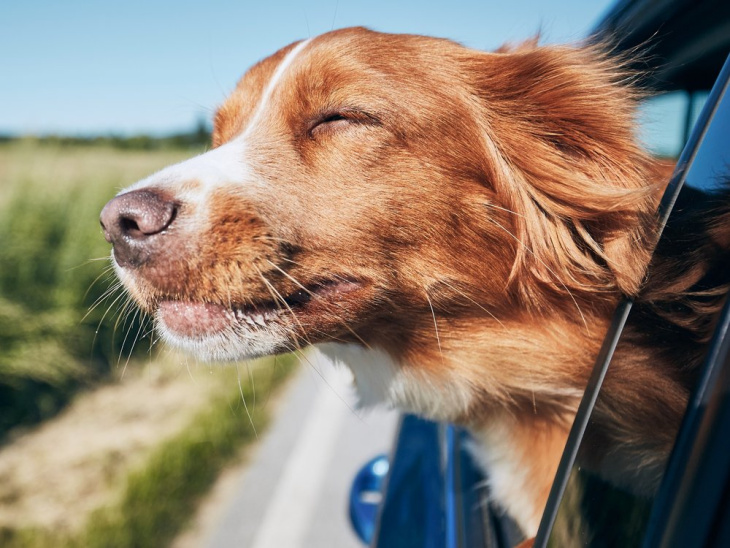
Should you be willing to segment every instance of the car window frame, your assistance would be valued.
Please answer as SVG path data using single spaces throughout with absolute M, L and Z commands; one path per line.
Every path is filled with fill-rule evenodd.
M 591 374 L 569 435 L 534 543 L 534 548 L 546 547 L 556 519 L 562 498 L 567 486 L 569 477 L 575 463 L 581 443 L 613 355 L 633 305 L 633 298 L 624 298 L 618 305 Z M 705 104 L 692 133 L 682 153 L 658 208 L 660 222 L 657 241 L 661 236 L 681 190 L 684 186 L 689 169 L 697 155 L 721 100 L 730 101 L 730 96 L 727 92 L 730 85 L 730 58 L 729 56 Z M 708 376 L 717 363 L 711 359 L 711 363 L 704 368 L 697 389 L 692 397 L 675 445 L 676 448 L 686 427 L 687 420 L 692 420 L 691 411 L 696 408 L 711 384 Z M 654 528 L 659 519 L 652 514 L 653 525 L 650 521 L 650 528 Z M 672 456 L 669 463 L 673 466 L 679 466 L 678 461 Z M 711 354 L 714 350 L 711 346 L 707 355 L 712 358 Z

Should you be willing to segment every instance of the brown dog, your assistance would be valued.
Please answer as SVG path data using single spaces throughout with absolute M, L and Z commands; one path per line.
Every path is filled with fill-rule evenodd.
M 238 359 L 290 351 L 314 344 L 353 370 L 364 405 L 383 402 L 430 417 L 468 425 L 480 445 L 479 458 L 489 471 L 492 494 L 530 536 L 536 530 L 570 424 L 619 295 L 637 295 L 654 241 L 655 210 L 665 171 L 639 145 L 634 135 L 635 92 L 625 84 L 626 72 L 593 48 L 524 46 L 495 53 L 476 52 L 445 40 L 348 28 L 288 46 L 251 68 L 216 114 L 212 150 L 145 179 L 113 199 L 101 213 L 107 239 L 113 243 L 118 275 L 142 308 L 155 316 L 163 338 L 206 359 Z M 601 414 L 607 441 L 622 446 L 607 474 L 620 480 L 638 450 L 649 465 L 639 469 L 640 489 L 651 490 L 657 481 L 651 463 L 664 462 L 667 450 L 663 432 L 677 424 L 687 396 L 686 380 L 666 373 L 667 364 L 644 353 L 618 352 L 625 382 L 611 387 L 621 405 Z M 645 409 L 649 400 L 660 403 L 669 416 L 638 424 L 629 416 Z

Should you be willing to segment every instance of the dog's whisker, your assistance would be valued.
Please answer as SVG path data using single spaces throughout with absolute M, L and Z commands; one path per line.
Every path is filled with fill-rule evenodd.
M 271 358 L 273 359 L 273 363 L 271 367 L 263 368 L 268 371 L 269 375 L 267 382 L 265 384 L 266 388 L 267 388 L 263 402 L 260 409 L 265 410 L 267 407 L 273 391 L 273 379 L 277 371 L 278 363 L 278 355 L 275 355 Z
M 83 323 L 84 320 L 99 306 L 116 291 L 120 289 L 122 286 L 121 282 L 116 282 L 108 288 L 94 301 L 85 314 L 81 319 L 79 323 Z
M 109 261 L 109 256 L 103 256 L 105 257 L 90 258 L 77 265 L 69 267 L 64 270 L 66 272 L 72 272 L 76 270 L 97 262 L 104 261 Z M 109 268 L 114 268 L 110 266 Z
M 125 299 L 123 303 L 119 303 L 119 304 L 115 313 L 117 317 L 114 326 L 114 333 L 120 326 L 123 331 L 126 327 L 127 323 L 126 323 L 129 316 L 133 311 L 137 309 L 133 301 L 125 294 Z
M 113 271 L 113 267 L 111 265 L 104 268 L 96 278 L 92 281 L 87 289 L 84 294 L 82 300 L 85 300 L 91 290 L 99 280 L 105 276 L 107 276 Z M 117 282 L 116 285 L 121 287 L 121 282 Z
M 148 339 L 149 345 L 147 351 L 148 355 L 152 357 L 153 336 L 155 332 L 155 328 L 154 321 L 149 314 L 143 313 L 141 319 L 140 331 L 142 334 L 140 338 L 141 340 Z
M 140 309 L 135 307 L 136 309 L 129 324 L 126 329 L 124 338 L 120 347 L 120 350 L 117 362 L 117 366 L 121 363 L 122 355 L 126 343 L 131 332 L 134 328 L 134 323 L 140 312 Z M 124 378 L 125 372 L 133 351 L 133 348 L 139 335 L 140 331 L 138 329 L 135 338 L 127 355 L 127 358 L 125 363 L 121 374 L 121 378 Z
M 149 335 L 150 331 L 148 328 L 149 322 L 149 318 L 145 311 L 140 310 L 139 319 L 139 325 L 136 331 L 136 335 L 130 347 L 130 351 L 127 359 L 127 363 L 128 363 L 133 352 L 139 342 Z
M 464 292 L 460 290 L 455 286 L 451 284 L 444 279 L 440 279 L 439 283 L 443 284 L 450 288 L 450 289 L 466 299 L 476 306 L 491 317 L 504 328 L 504 325 L 500 319 L 496 315 L 480 304 L 475 300 L 469 296 Z
M 430 310 L 432 315 L 435 332 L 438 347 L 442 365 L 445 365 L 445 363 L 438 327 L 438 325 L 433 305 L 426 288 L 424 286 L 424 294 L 429 305 Z
M 158 345 L 158 344 L 162 339 L 162 337 L 158 334 L 156 329 L 154 329 L 154 324 L 153 327 L 151 331 L 152 337 L 151 336 L 150 351 L 150 355 L 154 347 Z
M 253 400 L 252 404 L 252 408 L 255 412 L 256 406 L 256 395 L 255 382 L 252 370 L 250 364 L 250 362 L 246 361 L 246 367 L 248 372 L 249 380 L 252 390 Z
M 294 348 L 287 345 L 287 349 L 294 354 L 301 360 L 305 361 L 316 373 L 325 384 L 336 396 L 358 419 L 362 420 L 361 416 L 352 407 L 346 400 L 332 385 L 322 373 L 308 358 L 303 350 L 299 348 Z
M 187 357 L 184 359 L 184 363 L 189 376 L 193 382 L 197 384 L 197 379 L 193 376 L 192 371 L 190 367 L 190 361 Z
M 314 299 L 321 299 L 321 296 L 305 287 L 305 286 L 283 269 L 271 261 L 267 259 L 268 263 L 275 268 L 290 280 Z M 330 311 L 329 313 L 362 344 L 367 348 L 370 349 L 370 345 L 355 332 L 344 318 L 338 315 L 334 314 Z M 340 281 L 346 281 L 346 279 L 337 275 L 332 276 Z M 331 338 L 335 339 L 337 338 L 331 337 Z
M 113 329 L 113 334 L 112 345 L 114 345 L 116 335 L 119 329 L 128 334 L 131 327 L 128 327 L 127 323 L 133 312 L 136 315 L 139 309 L 128 295 L 125 295 L 126 298 L 124 302 L 118 304 L 115 311 L 116 319 Z M 120 348 L 120 358 L 117 362 L 117 367 L 121 361 L 121 355 L 124 345 L 124 341 Z
M 89 285 L 83 296 L 85 300 L 91 290 L 102 278 L 106 277 L 111 280 L 110 285 L 113 287 L 121 287 L 121 282 L 117 278 L 113 277 L 113 266 L 108 266 L 103 268 L 99 274 Z
M 287 272 L 277 265 L 271 261 L 267 259 L 266 261 L 283 275 L 304 291 L 309 295 L 314 298 L 316 297 L 315 293 L 310 290 L 301 283 L 295 278 Z
M 349 341 L 325 331 L 312 327 L 310 327 L 309 331 L 321 336 L 329 341 L 342 343 L 345 344 L 349 343 Z M 358 337 L 356 333 L 349 328 L 343 319 L 333 314 L 333 319 L 338 322 L 350 331 L 353 336 Z M 361 344 L 365 345 L 364 340 Z
M 126 296 L 126 292 L 121 292 L 108 306 L 106 310 L 99 321 L 95 330 L 95 334 L 92 343 L 92 348 L 96 341 L 96 337 L 106 317 L 117 302 L 122 299 Z
M 503 211 L 514 215 L 519 217 L 523 217 L 524 219 L 524 215 L 510 209 L 493 204 L 493 203 L 486 202 L 482 204 L 489 208 L 490 208 Z
M 345 319 L 337 315 L 333 316 L 337 322 L 341 325 L 352 335 L 357 339 L 359 343 L 369 350 L 373 350 L 372 349 L 371 345 L 366 342 L 349 324 Z M 331 336 L 329 336 L 334 340 L 339 340 Z
M 306 331 L 296 315 L 284 298 L 279 292 L 266 278 L 257 266 L 253 265 L 262 280 L 271 293 L 273 292 L 274 298 L 283 305 L 288 310 L 292 317 L 299 327 L 301 331 L 301 334 L 307 344 L 312 345 L 308 338 Z
M 280 259 L 284 261 L 292 264 L 296 266 L 303 266 L 301 263 L 294 260 L 290 258 L 286 257 L 281 257 Z
M 256 439 L 258 439 L 258 434 L 251 414 L 249 411 L 248 406 L 246 402 L 241 382 L 239 365 L 237 361 L 235 365 L 236 369 L 237 377 L 239 391 L 244 408 L 255 435 Z

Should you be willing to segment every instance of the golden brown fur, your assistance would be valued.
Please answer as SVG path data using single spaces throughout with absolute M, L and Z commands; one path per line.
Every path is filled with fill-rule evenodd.
M 410 35 L 385 35 L 361 29 L 344 29 L 283 50 L 252 68 L 216 114 L 213 147 L 243 143 L 247 180 L 209 186 L 205 177 L 161 175 L 140 185 L 175 196 L 177 213 L 172 230 L 149 237 L 143 263 L 120 273 L 142 307 L 154 313 L 164 302 L 205 303 L 244 315 L 260 309 L 281 308 L 273 328 L 286 330 L 286 340 L 271 348 L 278 352 L 324 342 L 378 349 L 388 355 L 411 392 L 401 396 L 407 408 L 468 425 L 485 445 L 485 461 L 499 469 L 506 459 L 491 453 L 496 432 L 520 467 L 521 478 L 497 498 L 529 533 L 536 528 L 575 408 L 620 295 L 637 296 L 655 238 L 655 212 L 667 170 L 642 149 L 635 136 L 636 93 L 627 82 L 626 70 L 595 47 L 540 47 L 532 43 L 490 54 L 467 49 L 449 41 Z M 675 424 L 687 397 L 687 378 L 665 372 L 672 365 L 654 361 L 651 343 L 638 342 L 644 350 L 619 352 L 619 376 L 607 387 L 621 404 L 603 411 L 607 439 L 616 444 L 641 444 L 641 451 L 667 452 L 660 417 L 647 424 L 630 422 L 652 404 L 664 405 Z M 440 394 L 455 394 L 452 405 L 419 406 L 425 393 L 438 400 Z M 652 387 L 651 403 L 636 391 L 636 378 Z M 207 189 L 204 201 L 179 197 L 200 188 Z M 189 339 L 204 340 L 209 326 L 202 323 Z M 664 288 L 661 295 L 676 294 L 676 288 Z M 291 62 L 284 73 L 276 67 Z

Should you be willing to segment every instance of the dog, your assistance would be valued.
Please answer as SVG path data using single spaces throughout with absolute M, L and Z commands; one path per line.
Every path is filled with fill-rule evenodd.
M 490 53 L 472 50 L 447 40 L 350 28 L 291 44 L 252 67 L 215 114 L 211 151 L 165 169 L 126 189 L 107 204 L 100 217 L 119 278 L 142 309 L 155 317 L 161 338 L 206 360 L 234 360 L 295 351 L 312 345 L 352 370 L 363 406 L 383 403 L 430 418 L 466 425 L 476 441 L 478 459 L 488 472 L 491 496 L 531 537 L 536 531 L 574 415 L 617 302 L 624 296 L 638 297 L 658 234 L 657 205 L 667 179 L 667 167 L 644 150 L 635 135 L 635 107 L 641 95 L 629 84 L 625 67 L 596 46 L 539 46 L 531 42 Z M 690 374 L 679 375 L 670 355 L 653 353 L 656 342 L 637 336 L 617 350 L 614 380 L 606 388 L 615 404 L 596 413 L 603 450 L 591 456 L 593 467 L 615 481 L 647 493 L 653 490 L 686 404 Z M 679 292 L 666 275 L 639 306 L 658 323 L 675 321 L 656 304 Z M 682 286 L 683 296 L 705 274 L 698 272 Z M 673 253 L 654 259 L 676 267 Z

